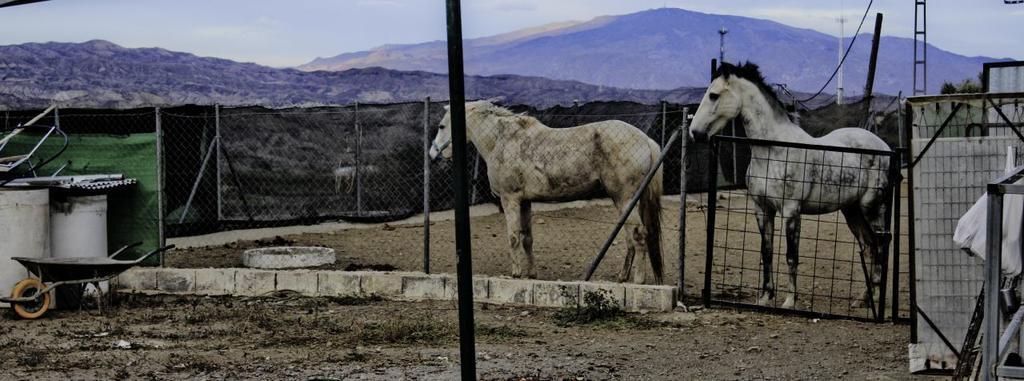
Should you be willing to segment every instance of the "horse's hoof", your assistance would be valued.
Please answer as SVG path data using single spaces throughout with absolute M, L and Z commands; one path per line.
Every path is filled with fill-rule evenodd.
M 771 299 L 768 294 L 765 294 L 757 300 L 757 305 L 762 307 L 769 306 L 771 301 Z
M 784 302 L 781 307 L 781 308 L 786 309 L 791 309 L 795 307 L 795 299 L 793 296 L 789 296 Z
M 863 308 L 866 306 L 866 302 L 862 300 L 855 300 L 850 303 L 850 307 L 853 308 Z

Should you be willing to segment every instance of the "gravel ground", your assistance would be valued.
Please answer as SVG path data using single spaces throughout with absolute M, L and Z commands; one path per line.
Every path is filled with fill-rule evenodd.
M 218 298 L 122 295 L 116 305 L 103 311 L 56 311 L 37 321 L 13 320 L 8 313 L 0 321 L 0 378 L 52 380 L 79 379 L 381 379 L 456 379 L 459 365 L 456 307 L 450 302 L 410 303 L 360 299 L 303 298 L 285 294 L 266 298 Z M 799 318 L 721 309 L 659 314 L 621 314 L 586 324 L 564 320 L 566 310 L 502 307 L 477 305 L 478 368 L 481 379 L 505 380 L 648 379 L 838 379 L 871 380 L 908 379 L 906 351 L 908 340 L 906 326 Z

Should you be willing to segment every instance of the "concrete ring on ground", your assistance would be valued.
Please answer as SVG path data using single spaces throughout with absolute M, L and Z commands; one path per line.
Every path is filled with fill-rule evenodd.
M 304 268 L 321 266 L 335 263 L 336 255 L 334 249 L 323 247 L 312 247 L 297 246 L 293 247 L 269 247 L 244 250 L 242 257 L 243 266 L 251 268 L 272 269 Z

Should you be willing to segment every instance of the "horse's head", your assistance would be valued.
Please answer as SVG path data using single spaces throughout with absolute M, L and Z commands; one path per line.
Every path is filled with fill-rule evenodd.
M 472 141 L 475 135 L 474 134 L 475 129 L 484 128 L 494 125 L 493 121 L 487 119 L 494 116 L 502 116 L 513 115 L 510 111 L 494 104 L 489 100 L 479 100 L 465 103 L 465 109 L 467 133 L 467 138 Z M 451 133 L 451 111 L 449 106 L 445 106 L 446 111 L 439 125 L 438 132 L 434 139 L 429 152 L 430 157 L 435 160 L 439 158 L 450 159 L 452 155 L 452 151 L 451 144 L 452 140 Z
M 690 136 L 697 141 L 705 141 L 722 130 L 730 120 L 739 115 L 742 104 L 742 100 L 737 84 L 738 77 L 732 74 L 728 67 L 734 67 L 730 64 L 723 63 L 708 88 L 690 124 Z
M 444 106 L 446 111 L 439 125 L 438 131 L 429 150 L 429 155 L 431 159 L 436 160 L 442 157 L 445 159 L 450 159 L 452 155 L 451 140 L 451 119 L 449 106 Z

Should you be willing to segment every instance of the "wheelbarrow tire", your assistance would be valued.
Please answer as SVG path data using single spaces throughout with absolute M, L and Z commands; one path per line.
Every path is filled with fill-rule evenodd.
M 13 309 L 18 316 L 24 319 L 35 319 L 40 317 L 47 312 L 51 302 L 51 298 L 49 293 L 44 293 L 33 302 L 12 303 Z M 12 292 L 12 298 L 20 298 L 35 295 L 45 288 L 45 285 L 39 280 L 35 278 L 27 278 L 18 282 L 15 286 Z

